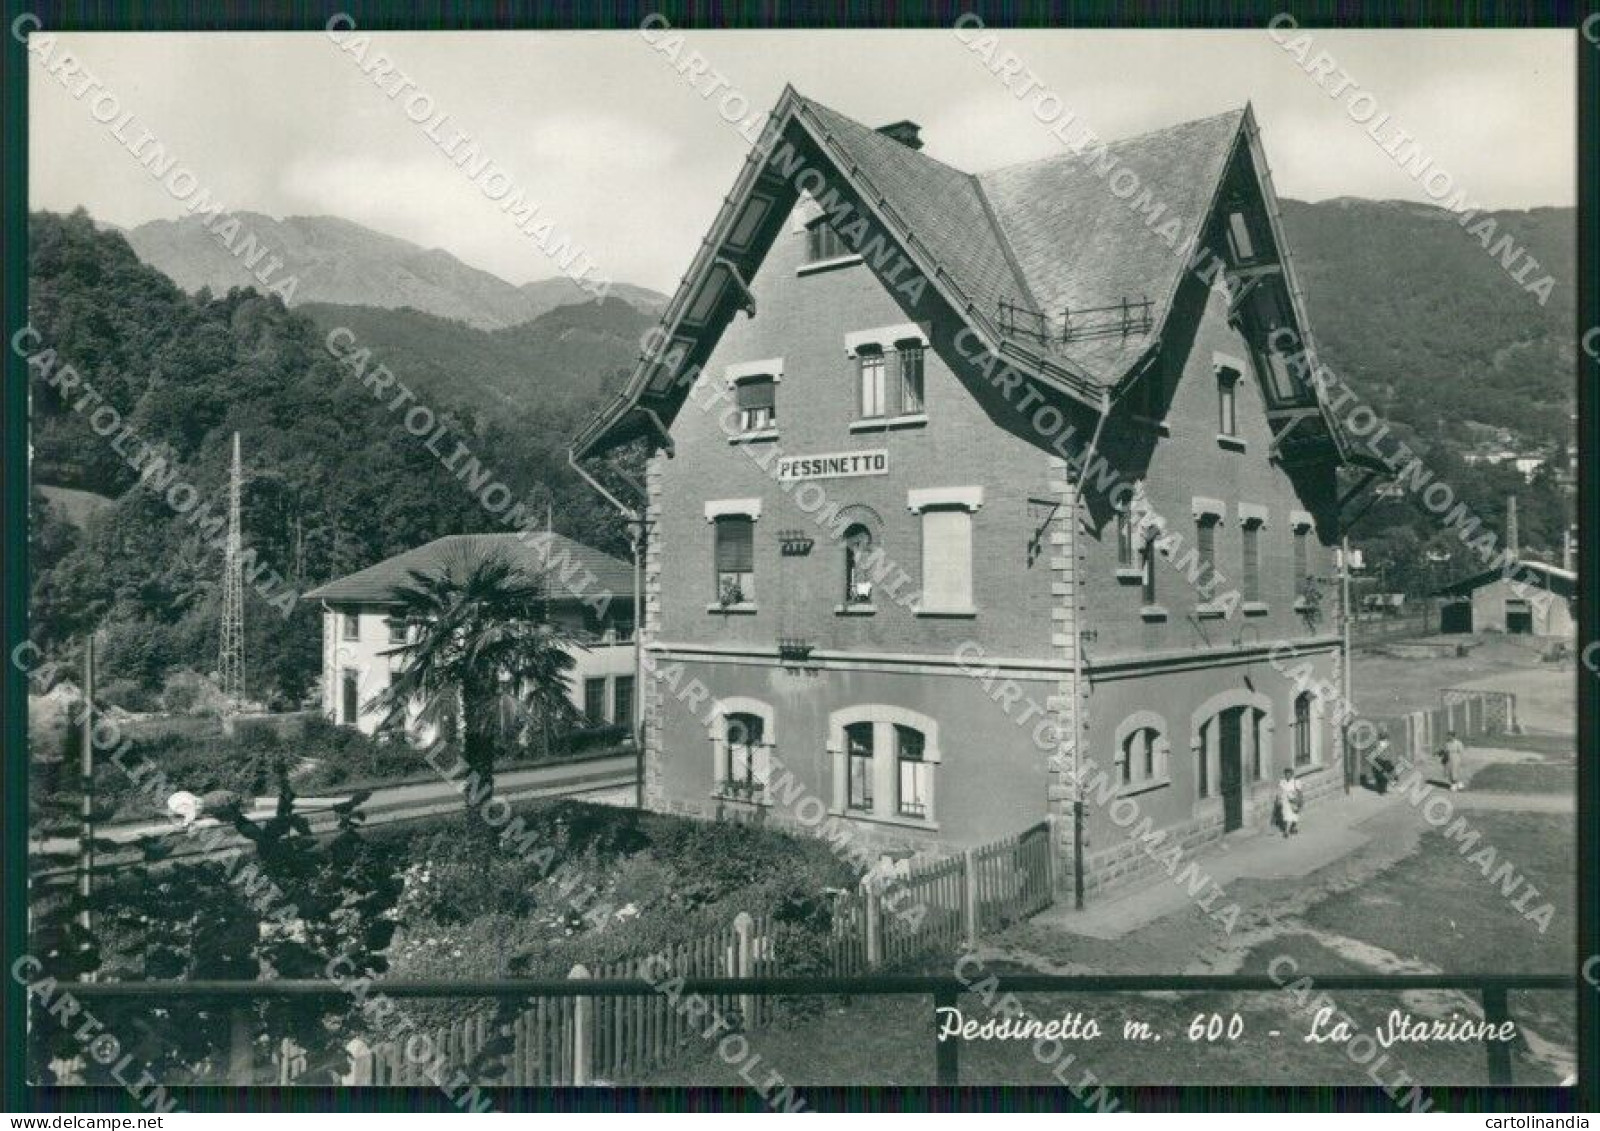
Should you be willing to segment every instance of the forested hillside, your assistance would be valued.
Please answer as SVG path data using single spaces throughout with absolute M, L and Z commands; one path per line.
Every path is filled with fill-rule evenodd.
M 33 215 L 30 225 L 30 315 L 38 363 L 71 364 L 135 432 L 119 446 L 132 453 L 143 443 L 163 445 L 214 511 L 225 507 L 230 436 L 240 432 L 247 474 L 243 512 L 244 538 L 297 592 L 443 534 L 493 529 L 493 520 L 450 473 L 325 351 L 323 331 L 308 317 L 249 290 L 191 297 L 137 258 L 120 233 L 97 230 L 86 213 Z M 36 373 L 33 378 L 34 482 L 93 491 L 116 500 L 79 532 L 35 494 L 31 527 L 32 635 L 54 653 L 69 652 L 84 630 L 101 627 L 107 678 L 132 679 L 154 688 L 175 667 L 210 672 L 215 664 L 221 557 L 199 530 L 138 482 L 124 458 Z M 618 520 L 564 464 L 568 422 L 552 411 L 504 412 L 489 426 L 440 395 L 430 401 L 463 443 L 522 497 L 553 502 L 557 529 L 625 554 L 626 542 Z M 318 610 L 299 602 L 287 621 L 246 585 L 246 625 L 252 692 L 296 701 L 316 674 L 320 636 Z
M 348 328 L 413 389 L 449 398 L 490 418 L 501 419 L 506 413 L 537 409 L 545 430 L 556 431 L 576 421 L 617 391 L 640 352 L 642 335 L 656 320 L 617 298 L 558 307 L 529 321 L 508 328 L 488 330 L 413 310 L 319 304 L 297 307 L 325 329 Z
M 1508 233 L 1541 266 L 1526 273 L 1529 283 L 1549 273 L 1557 283 L 1543 306 L 1445 209 L 1412 203 L 1341 198 L 1313 204 L 1283 201 L 1284 223 L 1324 357 L 1387 416 L 1429 435 L 1446 435 L 1460 443 L 1468 440 L 1467 420 L 1512 429 L 1529 443 L 1567 441 L 1575 408 L 1575 212 L 1568 207 L 1488 214 L 1499 234 Z

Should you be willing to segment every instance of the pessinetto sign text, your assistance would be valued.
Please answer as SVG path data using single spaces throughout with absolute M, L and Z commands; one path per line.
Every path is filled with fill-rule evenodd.
M 778 462 L 777 478 L 781 481 L 883 475 L 888 474 L 888 451 L 883 449 L 786 457 Z

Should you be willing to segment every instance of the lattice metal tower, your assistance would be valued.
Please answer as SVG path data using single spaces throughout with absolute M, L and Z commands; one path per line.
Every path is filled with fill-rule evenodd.
M 225 554 L 221 632 L 219 655 L 219 688 L 234 712 L 240 710 L 244 697 L 244 651 L 241 540 L 241 498 L 242 468 L 239 436 L 237 432 L 233 436 L 233 453 L 229 500 L 229 523 Z

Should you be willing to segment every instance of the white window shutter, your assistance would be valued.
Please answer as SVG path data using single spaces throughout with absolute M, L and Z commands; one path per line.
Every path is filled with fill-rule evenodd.
M 926 611 L 965 610 L 972 607 L 972 541 L 970 513 L 964 510 L 939 509 L 925 511 L 923 515 L 922 606 Z

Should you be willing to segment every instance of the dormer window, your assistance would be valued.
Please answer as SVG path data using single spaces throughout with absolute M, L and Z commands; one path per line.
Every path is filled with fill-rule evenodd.
M 1244 265 L 1252 263 L 1256 258 L 1257 249 L 1251 232 L 1248 218 L 1242 210 L 1233 210 L 1228 215 L 1228 241 L 1235 265 Z
M 807 261 L 813 263 L 831 260 L 853 254 L 852 250 L 838 233 L 828 223 L 825 215 L 810 222 L 807 228 Z

